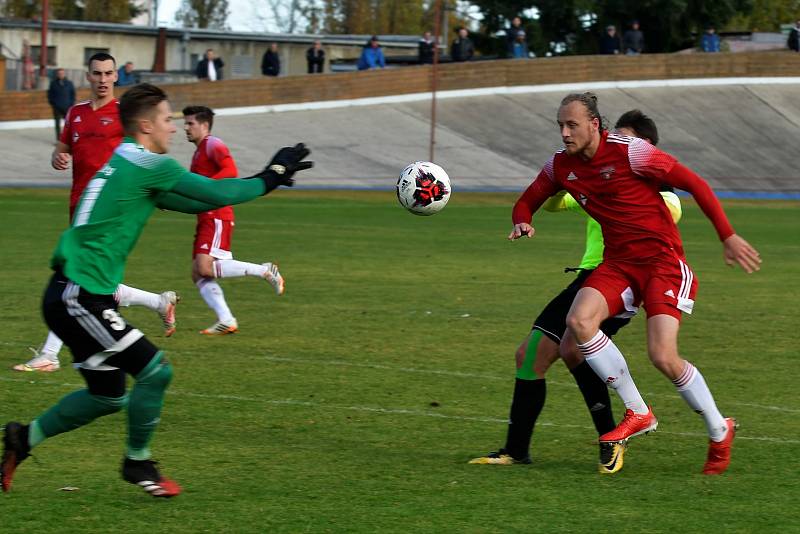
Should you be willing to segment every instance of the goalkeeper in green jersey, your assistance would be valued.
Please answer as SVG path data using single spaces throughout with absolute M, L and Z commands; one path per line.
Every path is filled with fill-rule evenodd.
M 529 455 L 530 443 L 535 423 L 545 403 L 546 390 L 545 373 L 559 357 L 559 349 L 566 326 L 566 316 L 578 291 L 585 280 L 602 261 L 604 247 L 601 226 L 587 215 L 585 253 L 578 268 L 564 271 L 577 271 L 578 275 L 564 290 L 548 303 L 533 323 L 532 330 L 516 351 L 517 371 L 505 447 L 469 461 L 475 464 L 509 465 L 531 463 Z M 576 351 L 562 347 L 562 356 L 581 392 L 599 436 L 612 430 L 616 427 L 607 386 Z M 639 110 L 631 110 L 620 117 L 615 126 L 618 133 L 642 138 L 654 145 L 658 144 L 658 133 L 655 123 Z M 600 443 L 599 473 L 612 474 L 622 469 L 626 443 Z M 548 200 L 543 207 L 549 211 L 571 211 L 586 214 L 578 202 L 570 195 L 563 192 Z M 608 318 L 600 327 L 606 335 L 611 337 L 630 321 L 630 316 Z M 662 195 L 676 223 L 682 213 L 679 198 L 672 191 L 662 191 Z
M 153 210 L 159 208 L 193 214 L 258 198 L 281 186 L 293 186 L 293 173 L 312 167 L 312 163 L 304 160 L 310 151 L 301 144 L 279 150 L 265 169 L 250 178 L 214 180 L 191 173 L 165 154 L 176 128 L 166 94 L 160 88 L 143 83 L 130 89 L 120 100 L 119 112 L 126 138 L 88 184 L 79 201 L 70 228 L 63 233 L 50 262 L 54 272 L 43 298 L 43 314 L 49 327 L 70 347 L 75 365 L 88 386 L 66 396 L 27 425 L 12 421 L 5 425 L 0 481 L 4 492 L 9 490 L 17 466 L 28 457 L 32 448 L 49 438 L 81 427 L 102 416 L 127 408 L 128 436 L 121 472 L 124 480 L 137 485 L 155 497 L 170 497 L 181 493 L 178 484 L 162 476 L 151 458 L 150 443 L 161 414 L 165 392 L 172 378 L 172 368 L 162 352 L 121 316 L 113 295 L 124 274 L 126 262 Z M 133 376 L 133 387 L 126 393 L 126 374 Z

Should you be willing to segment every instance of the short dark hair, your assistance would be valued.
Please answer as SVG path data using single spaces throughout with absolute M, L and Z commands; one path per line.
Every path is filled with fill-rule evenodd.
M 195 116 L 196 120 L 199 122 L 208 124 L 209 131 L 211 131 L 213 124 L 213 118 L 215 114 L 213 110 L 205 106 L 187 106 L 182 111 L 184 117 L 191 115 Z
M 108 53 L 104 52 L 99 52 L 92 55 L 87 62 L 87 68 L 90 68 L 92 61 L 104 61 L 111 60 L 116 68 L 116 61 L 114 57 Z
M 601 115 L 598 108 L 598 98 L 593 92 L 585 92 L 583 93 L 575 93 L 569 94 L 561 100 L 561 105 L 562 107 L 576 101 L 582 103 L 586 109 L 591 119 L 599 119 L 599 129 L 604 131 L 606 122 Z
M 637 137 L 648 139 L 653 145 L 657 145 L 659 141 L 659 136 L 656 124 L 653 120 L 638 109 L 633 109 L 620 116 L 615 125 L 615 129 L 624 128 L 629 128 L 636 132 Z
M 124 93 L 120 99 L 119 104 L 119 114 L 125 134 L 134 133 L 137 120 L 144 114 L 150 111 L 162 102 L 167 100 L 167 95 L 163 90 L 156 86 L 147 83 L 143 83 L 135 86 Z

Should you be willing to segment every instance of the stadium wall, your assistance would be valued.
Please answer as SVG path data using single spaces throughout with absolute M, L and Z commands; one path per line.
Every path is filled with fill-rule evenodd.
M 658 54 L 635 56 L 581 56 L 524 60 L 499 60 L 440 65 L 438 90 L 449 90 L 504 86 L 513 86 L 600 81 L 643 80 L 730 77 L 777 77 L 800 76 L 800 55 L 781 51 L 728 54 L 700 54 L 688 55 Z M 430 90 L 431 67 L 427 65 L 376 71 L 323 74 L 312 76 L 292 76 L 274 79 L 231 80 L 162 86 L 168 93 L 175 110 L 189 104 L 204 104 L 214 108 L 223 108 L 351 99 L 426 92 Z M 0 102 L 0 121 L 10 121 L 52 118 L 44 91 L 5 92 Z M 89 98 L 88 88 L 77 91 L 79 99 Z

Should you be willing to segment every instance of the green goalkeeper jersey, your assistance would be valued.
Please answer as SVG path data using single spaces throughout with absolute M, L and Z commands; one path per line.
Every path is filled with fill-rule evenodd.
M 96 294 L 113 294 L 123 279 L 126 262 L 148 219 L 156 207 L 191 213 L 197 213 L 222 206 L 244 202 L 264 194 L 265 188 L 262 180 L 238 179 L 216 181 L 191 173 L 170 157 L 150 152 L 130 138 L 125 138 L 105 166 L 100 169 L 86 187 L 76 208 L 71 226 L 62 235 L 51 260 L 51 267 L 62 270 L 65 276 L 89 292 Z

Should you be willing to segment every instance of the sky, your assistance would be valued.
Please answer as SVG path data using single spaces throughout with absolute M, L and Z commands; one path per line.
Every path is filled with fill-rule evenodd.
M 228 19 L 228 23 L 232 31 L 276 31 L 276 28 L 270 28 L 270 21 L 259 19 L 254 6 L 255 2 L 251 0 L 229 0 L 229 10 L 231 14 Z M 179 8 L 182 2 L 181 0 L 159 0 L 159 9 L 158 18 L 159 26 L 173 27 L 177 25 L 175 22 L 175 14 Z

